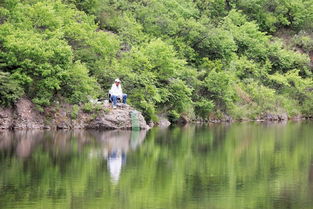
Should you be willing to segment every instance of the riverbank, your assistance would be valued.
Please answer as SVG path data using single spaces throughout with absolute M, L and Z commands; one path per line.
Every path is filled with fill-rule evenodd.
M 220 119 L 194 119 L 190 120 L 185 124 L 189 123 L 200 124 L 206 124 L 210 123 L 212 124 L 225 123 L 244 122 L 271 122 L 282 123 L 290 121 L 297 121 L 312 120 L 313 118 L 313 117 L 310 117 L 299 115 L 291 117 L 287 116 L 289 115 L 281 114 L 269 113 L 265 113 L 260 116 L 256 118 L 253 119 L 249 118 L 244 118 L 234 119 L 230 117 L 228 117 Z
M 308 120 L 313 118 L 311 117 L 307 117 L 300 115 L 290 117 L 285 113 L 264 113 L 259 116 L 255 118 L 237 118 L 235 119 L 229 116 L 224 117 L 220 118 L 216 118 L 202 119 L 192 119 L 189 121 L 187 122 L 200 123 L 215 123 L 234 122 L 250 122 L 248 121 L 254 122 L 252 121 L 259 122 L 264 122 L 269 121 L 276 122 L 280 122 L 292 120 L 292 121 L 299 120 Z
M 50 107 L 45 108 L 40 112 L 28 98 L 22 98 L 11 108 L 0 108 L 0 129 L 131 129 L 133 126 L 132 121 L 136 119 L 136 127 L 143 129 L 148 129 L 149 127 L 141 113 L 128 105 L 121 105 L 116 109 L 112 109 L 109 104 L 102 105 L 90 103 L 83 106 L 64 104 L 59 104 L 57 103 Z
M 66 104 L 67 103 L 61 104 L 57 103 L 40 111 L 35 106 L 28 98 L 22 98 L 11 108 L 0 108 L 0 129 L 130 129 L 133 127 L 131 114 L 135 114 L 137 127 L 141 129 L 148 129 L 154 126 L 167 127 L 171 125 L 168 119 L 164 115 L 160 115 L 158 123 L 151 123 L 147 124 L 142 114 L 131 106 L 122 104 L 116 109 L 112 109 L 110 103 L 88 103 L 82 106 Z M 173 123 L 177 124 L 200 123 L 221 123 L 225 122 L 229 123 L 233 122 L 254 121 L 262 122 L 263 121 L 268 121 L 281 122 L 291 120 L 301 120 L 312 119 L 300 115 L 292 117 L 288 117 L 287 113 L 264 113 L 254 119 L 246 118 L 237 118 L 235 119 L 227 115 L 220 117 L 211 116 L 207 119 L 194 119 L 182 116 Z

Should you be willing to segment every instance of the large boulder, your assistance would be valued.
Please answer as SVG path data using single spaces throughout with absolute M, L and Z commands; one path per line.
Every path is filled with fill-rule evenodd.
M 135 114 L 137 118 L 138 122 L 137 126 L 138 125 L 140 129 L 148 129 L 149 127 L 141 113 L 137 111 L 133 108 L 127 105 L 128 106 L 119 107 L 116 109 L 111 109 L 110 108 L 108 112 L 102 112 L 99 114 L 97 114 L 96 118 L 89 121 L 87 125 L 86 124 L 86 128 L 93 129 L 131 129 L 132 127 L 132 121 L 131 114 Z
M 165 128 L 171 125 L 171 123 L 167 118 L 165 115 L 159 115 L 158 118 L 159 119 L 157 123 L 156 121 L 156 124 L 158 127 Z

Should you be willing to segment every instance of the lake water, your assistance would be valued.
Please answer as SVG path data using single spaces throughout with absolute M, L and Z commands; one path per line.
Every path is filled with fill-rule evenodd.
M 98 208 L 121 209 L 202 209 L 303 209 L 313 208 L 313 122 L 290 122 L 285 124 L 245 123 L 176 127 L 165 129 L 154 128 L 148 131 L 6 131 L 0 132 L 0 208 L 35 209 L 94 209 Z

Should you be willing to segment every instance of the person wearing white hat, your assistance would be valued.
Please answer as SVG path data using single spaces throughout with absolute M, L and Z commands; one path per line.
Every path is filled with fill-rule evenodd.
M 111 100 L 113 104 L 113 108 L 115 109 L 117 104 L 117 100 L 118 98 L 122 100 L 124 104 L 126 104 L 127 94 L 123 94 L 122 90 L 121 83 L 120 79 L 116 78 L 114 84 L 112 84 L 111 91 L 110 89 L 109 93 L 111 96 L 110 95 L 110 100 Z

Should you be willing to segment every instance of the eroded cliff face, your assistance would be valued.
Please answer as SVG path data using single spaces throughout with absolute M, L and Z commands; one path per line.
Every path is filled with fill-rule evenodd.
M 13 121 L 13 112 L 12 110 L 8 108 L 4 109 L 5 108 L 0 108 L 0 128 L 3 129 L 10 129 L 12 127 Z
M 61 105 L 57 108 L 53 107 L 46 108 L 42 113 L 36 110 L 35 106 L 29 99 L 23 98 L 17 102 L 13 108 L 0 108 L 0 129 L 76 129 L 131 129 L 132 127 L 131 113 L 136 113 L 138 120 L 139 129 L 145 129 L 149 128 L 142 114 L 131 107 L 127 105 L 122 105 L 116 109 L 112 109 L 109 105 L 104 105 L 104 109 L 93 113 L 87 113 L 80 110 L 77 113 L 74 120 L 72 114 L 72 106 L 67 104 Z

